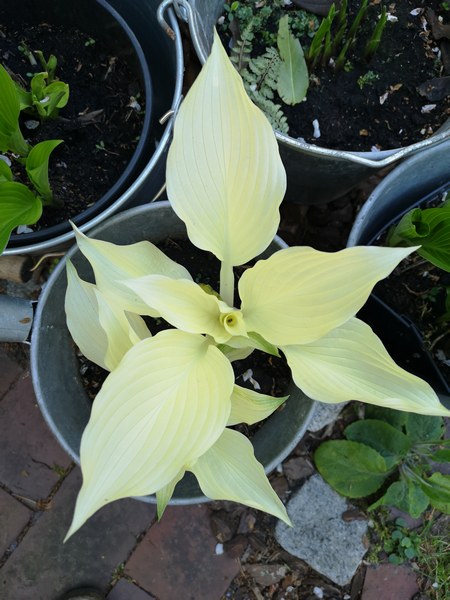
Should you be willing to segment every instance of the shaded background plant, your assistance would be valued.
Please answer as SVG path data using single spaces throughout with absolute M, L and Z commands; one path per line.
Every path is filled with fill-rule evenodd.
M 41 218 L 43 205 L 57 206 L 59 201 L 54 198 L 48 176 L 49 157 L 54 150 L 63 140 L 46 140 L 31 146 L 27 143 L 21 131 L 20 116 L 22 111 L 30 113 L 41 120 L 55 118 L 58 114 L 59 109 L 66 105 L 69 95 L 69 87 L 63 82 L 55 80 L 56 59 L 52 54 L 47 62 L 40 51 L 38 56 L 41 63 L 47 70 L 33 75 L 29 90 L 15 82 L 5 68 L 0 64 L 0 152 L 6 153 L 0 159 L 0 254 L 4 249 L 12 232 L 17 226 L 34 224 Z M 14 174 L 11 168 L 13 163 L 23 168 L 21 177 L 28 181 L 28 185 L 14 180 Z

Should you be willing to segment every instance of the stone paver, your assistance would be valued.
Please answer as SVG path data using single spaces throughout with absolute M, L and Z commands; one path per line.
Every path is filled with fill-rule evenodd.
M 342 515 L 349 507 L 345 499 L 334 491 L 319 475 L 314 475 L 292 496 L 287 505 L 287 510 L 293 524 L 292 528 L 279 520 L 275 530 L 275 537 L 282 547 L 293 555 L 305 561 L 314 569 L 339 585 L 346 585 L 350 582 L 367 550 L 363 542 L 368 524 L 366 520 L 355 520 L 347 522 L 342 519 Z
M 417 584 L 415 573 L 409 567 L 401 565 L 382 564 L 375 567 L 371 566 L 367 568 L 365 578 L 361 600 L 411 600 L 419 591 Z
M 5 351 L 0 347 L 0 400 L 10 387 L 19 376 L 22 371 L 20 367 L 14 362 L 9 359 L 6 355 Z
M 14 387 L 5 396 L 0 403 L 0 471 L 0 481 L 13 492 L 35 500 L 47 497 L 61 476 L 54 470 L 55 466 L 66 468 L 71 465 L 71 459 L 62 449 L 45 423 L 36 403 L 31 381 L 31 377 L 27 375 L 20 379 Z
M 0 488 L 0 558 L 4 553 L 22 531 L 29 521 L 32 514 L 32 512 Z
M 219 600 L 225 592 L 229 585 L 240 569 L 239 561 L 224 554 L 216 554 L 216 541 L 209 524 L 209 508 L 203 504 L 201 505 L 168 507 L 159 523 L 153 525 L 126 565 L 125 573 L 136 581 L 138 585 L 161 600 L 172 600 L 180 598 L 184 600 Z
M 121 579 L 114 587 L 108 595 L 106 600 L 154 600 L 154 597 L 149 595 L 149 594 L 138 587 L 136 585 L 125 579 Z
M 72 517 L 76 496 L 81 484 L 81 473 L 77 467 L 66 479 L 54 499 L 51 509 L 44 512 L 38 521 L 33 526 L 0 571 L 0 598 L 6 600 L 56 600 L 64 592 L 70 589 L 85 586 L 99 587 L 106 594 L 114 572 L 120 564 L 125 562 L 136 544 L 137 537 L 145 531 L 154 517 L 155 511 L 154 506 L 131 499 L 117 501 L 103 508 L 63 545 L 63 541 Z

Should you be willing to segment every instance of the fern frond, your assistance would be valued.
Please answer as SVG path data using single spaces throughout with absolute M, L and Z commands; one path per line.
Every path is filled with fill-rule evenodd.
M 289 130 L 287 119 L 283 113 L 281 105 L 277 104 L 270 99 L 262 95 L 257 91 L 253 91 L 249 90 L 248 92 L 251 99 L 265 114 L 274 129 L 283 133 L 288 134 Z
M 250 60 L 250 56 L 253 48 L 254 32 L 253 34 L 254 19 L 251 19 L 237 40 L 230 53 L 230 59 L 240 74 L 246 67 Z

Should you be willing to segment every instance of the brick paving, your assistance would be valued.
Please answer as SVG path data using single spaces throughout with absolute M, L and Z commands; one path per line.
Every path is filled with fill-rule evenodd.
M 105 507 L 90 519 L 86 525 L 63 545 L 63 539 L 70 522 L 81 479 L 80 471 L 61 448 L 46 425 L 36 404 L 29 372 L 8 358 L 0 343 L 0 600 L 57 600 L 69 589 L 83 586 L 99 588 L 107 600 L 173 600 L 181 598 L 200 600 L 219 600 L 239 570 L 239 561 L 215 553 L 216 540 L 209 526 L 208 510 L 205 505 L 186 507 L 168 507 L 161 524 L 155 523 L 155 506 L 130 499 L 115 502 Z
M 155 506 L 130 499 L 119 501 L 105 507 L 64 545 L 63 539 L 69 525 L 81 479 L 80 471 L 60 447 L 45 423 L 36 403 L 28 370 L 9 359 L 0 343 L 0 600 L 57 600 L 69 589 L 84 586 L 97 588 L 110 600 L 220 600 L 240 570 L 240 560 L 220 553 L 209 525 L 209 510 L 207 505 L 168 507 L 161 522 L 156 523 Z M 406 567 L 382 565 L 367 569 L 361 600 L 411 600 L 418 590 L 414 573 Z

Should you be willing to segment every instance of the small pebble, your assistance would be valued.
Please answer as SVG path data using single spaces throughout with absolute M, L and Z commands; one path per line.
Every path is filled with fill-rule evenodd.
M 224 551 L 222 543 L 218 543 L 217 545 L 216 543 L 215 551 L 216 555 L 222 555 Z

